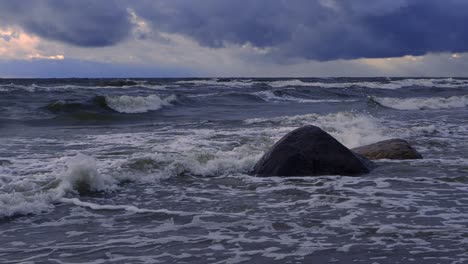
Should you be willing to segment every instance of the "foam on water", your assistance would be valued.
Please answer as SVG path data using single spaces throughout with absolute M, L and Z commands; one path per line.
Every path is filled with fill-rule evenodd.
M 120 183 L 128 181 L 146 183 L 153 183 L 163 179 L 185 175 L 194 175 L 206 177 L 213 177 L 248 174 L 267 148 L 287 133 L 297 127 L 308 124 L 315 124 L 325 129 L 347 146 L 352 147 L 374 142 L 385 137 L 378 125 L 378 120 L 365 115 L 344 112 L 322 116 L 317 114 L 290 116 L 268 119 L 251 119 L 244 122 L 251 127 L 231 130 L 197 129 L 171 129 L 169 133 L 118 133 L 89 136 L 76 142 L 68 140 L 67 145 L 71 146 L 87 142 L 87 151 L 101 157 L 113 146 L 123 147 L 127 145 L 132 150 L 132 154 L 125 154 L 100 161 L 88 155 L 70 153 L 61 158 L 44 160 L 33 167 L 21 167 L 28 176 L 20 179 L 7 176 L 3 179 L 9 183 L 2 187 L 2 216 L 9 216 L 17 214 L 37 213 L 53 209 L 53 204 L 63 202 L 80 205 L 80 203 L 64 199 L 71 195 L 83 195 L 94 192 L 111 192 L 120 190 Z M 238 147 L 237 139 L 241 139 L 246 142 Z M 124 205 L 110 208 L 126 210 Z M 269 123 L 276 124 L 274 128 L 264 125 Z M 107 208 L 96 205 L 90 208 Z M 43 172 L 30 175 L 36 170 Z M 134 153 L 134 148 L 141 149 Z M 139 211 L 131 209 L 126 211 Z M 16 166 L 14 161 L 11 166 Z M 37 164 L 38 160 L 32 162 Z
M 358 101 L 355 99 L 346 99 L 342 100 L 338 99 L 311 99 L 299 98 L 287 95 L 281 96 L 276 95 L 273 91 L 269 90 L 267 91 L 255 92 L 253 94 L 263 99 L 264 101 L 269 102 L 287 102 L 308 103 L 338 103 L 353 102 Z
M 295 128 L 306 125 L 314 125 L 323 129 L 332 135 L 344 145 L 351 148 L 372 143 L 389 138 L 392 134 L 384 130 L 379 123 L 379 119 L 366 115 L 349 112 L 340 112 L 326 115 L 310 114 L 302 115 L 268 118 L 260 118 L 248 119 L 244 121 L 247 124 L 258 125 L 265 124 L 274 124 Z
M 398 98 L 372 98 L 373 100 L 386 107 L 387 107 L 399 110 L 430 110 L 445 109 L 465 107 L 468 106 L 468 95 L 463 96 L 441 97 L 415 98 L 404 98 L 406 99 Z
M 89 143 L 88 151 L 102 156 L 110 146 L 121 146 L 125 142 L 130 148 L 139 147 L 142 152 L 136 152 L 130 155 L 115 156 L 111 159 L 98 160 L 88 155 L 80 154 L 62 153 L 68 155 L 60 158 L 33 158 L 24 162 L 32 164 L 26 167 L 23 161 L 13 160 L 0 167 L 0 203 L 0 218 L 25 214 L 35 214 L 52 210 L 55 203 L 67 203 L 99 210 L 123 210 L 136 213 L 153 211 L 145 209 L 139 209 L 126 205 L 111 205 L 81 202 L 77 197 L 72 199 L 68 196 L 81 196 L 96 192 L 112 192 L 120 190 L 122 182 L 154 183 L 162 179 L 184 175 L 215 176 L 248 173 L 262 153 L 264 147 L 244 146 L 222 150 L 215 147 L 209 147 L 213 136 L 218 136 L 214 130 L 203 130 L 181 131 L 174 130 L 173 132 L 180 135 L 160 136 L 151 133 L 133 134 L 116 134 L 88 137 L 77 142 L 70 141 L 66 143 L 71 146 L 85 142 Z M 217 143 L 214 139 L 215 144 L 229 145 L 231 143 L 223 140 Z M 13 170 L 25 175 L 21 177 L 12 175 Z
M 365 104 L 300 105 L 294 100 L 307 89 L 290 87 L 278 90 L 279 97 L 288 99 L 291 104 L 274 104 L 281 99 L 238 107 L 225 100 L 231 94 L 249 94 L 271 88 L 266 86 L 269 80 L 245 81 L 254 87 L 246 89 L 230 89 L 228 80 L 215 80 L 226 96 L 213 107 L 208 104 L 186 111 L 181 107 L 176 118 L 172 112 L 160 119 L 167 112 L 162 111 L 148 122 L 136 123 L 126 122 L 82 124 L 78 121 L 71 126 L 56 125 L 52 126 L 2 125 L 0 141 L 0 214 L 2 224 L 0 258 L 2 263 L 56 262 L 61 263 L 177 263 L 181 262 L 200 263 L 320 263 L 324 262 L 351 263 L 408 263 L 422 261 L 426 263 L 464 263 L 468 260 L 467 249 L 468 188 L 466 146 L 468 133 L 465 108 L 450 108 L 446 111 L 392 111 L 387 108 L 370 108 Z M 309 124 L 320 126 L 350 148 L 392 137 L 407 139 L 426 159 L 411 161 L 377 161 L 377 167 L 370 174 L 359 177 L 325 176 L 321 177 L 261 178 L 247 175 L 257 161 L 270 146 L 293 129 Z M 90 91 L 61 91 L 30 97 L 36 109 L 53 101 L 84 102 L 84 109 L 108 111 L 88 102 L 94 96 L 122 96 L 123 92 L 106 89 L 90 95 Z M 434 89 L 418 89 L 407 91 L 360 90 L 322 91 L 312 98 L 328 100 L 330 94 L 338 94 L 337 99 L 396 96 L 433 97 Z M 463 87 L 465 80 L 450 79 L 388 80 L 382 79 L 381 83 L 428 87 L 435 83 Z M 171 84 L 171 92 L 181 94 L 181 98 L 216 92 L 212 87 L 182 84 Z M 147 98 L 155 92 L 137 88 L 126 92 L 126 96 Z M 461 89 L 437 91 L 444 95 L 460 97 Z M 380 82 L 375 79 L 357 80 L 379 89 Z M 116 100 L 120 106 L 126 104 L 125 100 Z M 31 103 L 22 99 L 17 104 Z M 39 214 L 11 218 L 27 214 Z M 322 92 L 328 96 L 320 98 Z
M 32 195 L 28 195 L 23 193 L 17 192 L 12 192 L 8 193 L 0 193 L 0 218 L 13 216 L 15 215 L 38 214 L 42 212 L 48 211 L 54 208 L 52 204 L 54 200 L 50 194 L 46 193 L 37 193 Z
M 81 154 L 70 158 L 66 158 L 67 170 L 63 173 L 56 176 L 59 183 L 57 188 L 58 194 L 61 197 L 70 192 L 80 193 L 100 191 L 108 191 L 115 190 L 117 187 L 118 181 L 114 178 L 108 175 L 98 173 L 97 161 L 92 157 Z
M 102 191 L 107 192 L 118 190 L 120 182 L 130 179 L 122 175 L 111 176 L 111 174 L 99 172 L 98 164 L 97 160 L 89 156 L 82 154 L 78 155 L 45 161 L 40 162 L 42 169 L 48 171 L 48 173 L 38 173 L 22 177 L 3 175 L 2 180 L 3 184 L 0 188 L 0 217 L 7 217 L 20 214 L 36 214 L 53 209 L 55 203 L 66 201 L 71 202 L 64 198 L 69 195 L 76 195 Z
M 468 80 L 461 80 L 449 78 L 445 79 L 413 79 L 391 80 L 387 82 L 340 82 L 308 82 L 297 79 L 295 80 L 287 80 L 268 82 L 268 86 L 269 85 L 276 88 L 293 87 L 311 87 L 334 88 L 347 88 L 360 87 L 374 89 L 389 89 L 393 90 L 408 87 L 425 87 L 454 88 L 468 87 Z
M 176 101 L 176 96 L 174 95 L 167 97 L 163 99 L 156 95 L 142 96 L 130 96 L 124 95 L 122 96 L 106 96 L 105 98 L 107 106 L 116 111 L 122 113 L 144 113 L 150 111 L 155 111 L 160 109 L 166 106 L 170 106 L 172 102 Z
M 140 88 L 154 90 L 164 90 L 168 87 L 166 85 L 150 84 L 145 81 L 139 81 L 134 85 L 110 86 L 105 86 L 83 85 L 68 84 L 62 85 L 54 85 L 48 86 L 35 84 L 35 83 L 28 85 L 12 84 L 14 83 L 0 85 L 0 91 L 5 92 L 17 89 L 33 93 L 39 91 L 49 91 L 49 92 L 65 90 L 78 90 L 76 89 L 85 90 L 112 89 L 131 89 Z

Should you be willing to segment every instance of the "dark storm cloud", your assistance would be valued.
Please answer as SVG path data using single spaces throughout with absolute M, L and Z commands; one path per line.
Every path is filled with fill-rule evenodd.
M 248 42 L 258 47 L 273 46 L 288 42 L 291 38 L 295 27 L 299 26 L 299 23 L 313 25 L 318 23 L 329 15 L 316 1 L 304 0 L 285 1 L 279 0 L 238 0 L 234 1 L 224 0 L 215 0 L 193 1 L 187 0 L 155 1 L 147 0 L 141 2 L 135 9 L 139 15 L 151 22 L 154 28 L 164 31 L 181 33 L 190 36 L 203 45 L 214 47 L 222 47 L 224 42 L 243 44 Z
M 0 0 L 0 25 L 19 25 L 25 30 L 45 38 L 56 40 L 75 45 L 89 47 L 93 46 L 95 47 L 112 45 L 120 41 L 126 37 L 131 29 L 131 24 L 126 7 L 117 3 L 117 1 L 109 0 L 103 1 L 89 0 Z
M 36 0 L 22 1 L 0 0 L 0 21 L 20 25 L 29 31 L 44 37 L 82 46 L 101 46 L 112 45 L 128 36 L 131 31 L 132 24 L 130 20 L 128 10 L 132 10 L 140 17 L 146 20 L 155 32 L 177 33 L 191 37 L 204 46 L 215 48 L 223 47 L 226 43 L 241 44 L 249 43 L 255 46 L 272 48 L 269 54 L 276 58 L 299 58 L 320 60 L 395 57 L 406 55 L 421 55 L 432 52 L 468 52 L 468 31 L 463 28 L 468 24 L 468 1 L 464 0 L 289 0 L 136 0 L 77 1 L 65 0 Z
M 468 22 L 468 0 L 450 0 L 446 1 L 434 0 L 326 0 L 207 0 L 203 1 L 181 0 L 169 1 L 143 1 L 135 8 L 141 16 L 152 22 L 154 28 L 164 31 L 181 33 L 190 36 L 203 45 L 220 48 L 226 42 L 241 44 L 249 42 L 258 47 L 273 47 L 274 53 L 281 58 L 295 57 L 320 60 L 395 57 L 407 55 L 421 55 L 431 52 L 459 52 L 468 51 L 468 31 L 463 28 Z

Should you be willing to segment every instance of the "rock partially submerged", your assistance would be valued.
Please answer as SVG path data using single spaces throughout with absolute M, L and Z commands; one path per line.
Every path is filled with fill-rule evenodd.
M 400 139 L 391 139 L 353 149 L 351 150 L 371 160 L 386 159 L 398 160 L 415 159 L 422 159 L 422 155 L 415 150 L 407 141 Z
M 112 79 L 108 80 L 102 80 L 98 82 L 97 83 L 96 85 L 100 87 L 107 87 L 105 86 L 113 87 L 132 86 L 137 85 L 138 83 L 134 81 L 130 80 Z
M 273 176 L 308 176 L 331 175 L 344 175 L 353 176 L 368 173 L 373 168 L 373 163 L 365 158 L 355 154 L 321 129 L 314 126 L 310 125 L 295 130 L 286 135 L 279 141 L 268 151 L 264 155 L 259 162 L 255 165 L 253 173 L 258 176 L 262 177 Z

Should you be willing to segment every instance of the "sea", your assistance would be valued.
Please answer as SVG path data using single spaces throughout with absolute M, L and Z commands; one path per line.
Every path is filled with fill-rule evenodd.
M 207 78 L 203 79 L 0 79 L 0 263 L 92 263 L 355 263 L 444 263 L 459 264 L 468 263 L 468 79 L 458 78 Z M 391 138 L 404 138 L 425 157 L 420 160 L 381 160 L 371 173 L 357 177 L 330 175 L 315 177 L 256 177 L 250 172 L 266 150 L 291 130 L 310 124 L 320 127 L 346 146 L 352 148 Z

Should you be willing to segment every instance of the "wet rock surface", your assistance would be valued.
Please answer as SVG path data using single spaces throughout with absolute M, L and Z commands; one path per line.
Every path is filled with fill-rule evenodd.
M 295 130 L 286 135 L 269 150 L 264 155 L 254 168 L 253 173 L 257 176 L 263 177 L 274 176 L 282 176 L 286 177 L 299 176 L 341 175 L 353 176 L 368 173 L 372 168 L 372 163 L 363 157 L 359 157 L 323 130 L 315 126 L 309 125 Z

